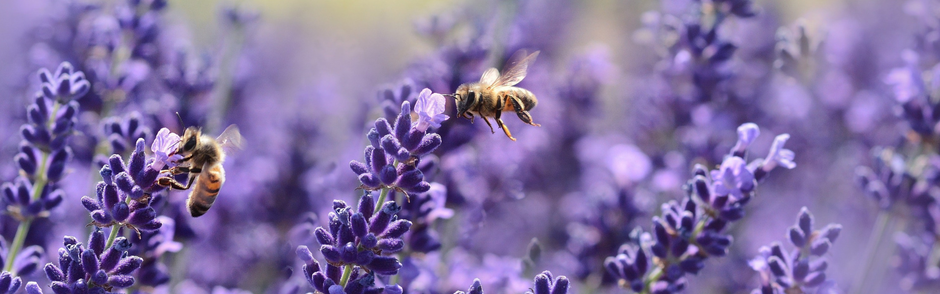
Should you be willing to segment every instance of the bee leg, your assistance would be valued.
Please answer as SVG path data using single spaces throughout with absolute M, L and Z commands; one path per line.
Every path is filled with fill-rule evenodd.
M 473 114 L 466 112 L 468 113 L 464 113 L 463 116 L 464 118 L 468 118 L 471 122 L 472 125 L 474 122 L 474 118 Z
M 511 133 L 505 125 L 501 119 L 497 118 L 496 120 L 498 125 L 504 132 L 512 141 L 516 141 L 516 140 L 511 134 Z
M 489 127 L 491 129 L 491 133 L 495 134 L 494 128 L 493 127 L 486 117 L 485 116 L 481 116 L 486 123 Z
M 180 183 L 171 177 L 162 177 L 157 179 L 157 184 L 164 187 L 169 187 L 173 189 L 180 190 L 186 190 L 190 189 L 190 188 L 193 183 L 196 176 L 194 173 L 190 177 L 186 185 Z
M 541 125 L 533 122 L 530 114 L 524 108 L 521 102 L 518 98 L 514 97 L 510 97 L 510 101 L 518 117 L 524 122 L 530 125 L 540 127 Z

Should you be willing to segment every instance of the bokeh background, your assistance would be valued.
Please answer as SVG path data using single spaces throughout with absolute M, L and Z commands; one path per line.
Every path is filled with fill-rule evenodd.
M 334 198 L 352 203 L 363 193 L 348 162 L 361 159 L 375 118 L 393 119 L 402 100 L 413 100 L 422 88 L 450 94 L 462 83 L 475 81 L 487 67 L 499 67 L 517 48 L 542 51 L 521 85 L 537 95 L 540 105 L 531 112 L 540 128 L 526 125 L 513 116 L 504 119 L 518 141 L 487 132 L 486 124 L 454 118 L 453 100 L 446 104 L 450 120 L 436 130 L 444 142 L 427 160 L 436 164 L 426 178 L 446 201 L 427 206 L 449 217 L 430 218 L 425 233 L 441 247 L 409 254 L 406 290 L 410 293 L 454 293 L 480 278 L 487 293 L 523 293 L 541 269 L 570 278 L 572 293 L 626 293 L 603 268 L 603 258 L 614 255 L 636 226 L 648 230 L 662 203 L 680 199 L 694 163 L 716 168 L 737 140 L 736 127 L 745 122 L 758 123 L 762 134 L 752 145 L 750 159 L 764 157 L 775 135 L 789 132 L 797 168 L 775 171 L 760 187 L 743 220 L 730 227 L 735 240 L 726 257 L 708 260 L 704 272 L 689 278 L 687 293 L 748 293 L 762 282 L 748 263 L 763 245 L 784 241 L 802 206 L 812 210 L 817 224 L 840 223 L 845 228 L 829 254 L 827 276 L 835 293 L 940 293 L 938 269 L 936 167 L 935 66 L 939 60 L 940 4 L 926 0 L 792 1 L 730 1 L 752 4 L 756 16 L 734 15 L 720 0 L 607 1 L 527 0 L 505 1 L 169 1 L 164 9 L 147 8 L 154 1 L 7 0 L 0 12 L 0 158 L 12 159 L 21 141 L 20 126 L 27 121 L 25 109 L 40 86 L 36 71 L 68 61 L 92 81 L 92 90 L 80 102 L 67 177 L 57 184 L 65 191 L 64 202 L 35 224 L 25 244 L 44 247 L 50 263 L 64 235 L 87 236 L 89 217 L 78 199 L 93 194 L 100 164 L 111 152 L 106 126 L 109 121 L 139 117 L 148 143 L 162 126 L 180 134 L 186 126 L 200 126 L 213 135 L 229 124 L 239 125 L 247 146 L 224 163 L 229 178 L 216 205 L 202 218 L 190 218 L 184 207 L 186 192 L 169 192 L 161 215 L 176 221 L 171 236 L 182 248 L 158 259 L 169 281 L 131 288 L 142 293 L 224 293 L 239 289 L 253 293 L 286 293 L 315 291 L 304 281 L 294 249 L 299 245 L 317 246 L 306 224 L 325 225 Z M 690 23 L 709 27 L 722 11 L 727 15 L 717 30 L 717 40 L 686 41 Z M 534 237 L 544 253 L 533 269 L 522 259 Z M 0 164 L 0 180 L 12 181 L 20 171 L 11 159 Z M 4 214 L 0 231 L 9 244 L 18 221 Z M 23 278 L 47 287 L 48 281 L 41 271 Z M 733 44 L 729 57 L 714 57 L 719 44 Z M 916 181 L 922 194 L 910 196 Z

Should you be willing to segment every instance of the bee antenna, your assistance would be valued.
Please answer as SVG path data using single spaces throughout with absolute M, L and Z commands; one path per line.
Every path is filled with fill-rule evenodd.
M 455 97 L 455 93 L 453 94 L 440 94 L 443 96 Z
M 185 128 L 185 126 L 183 121 L 179 113 L 180 112 L 175 112 L 178 117 L 180 124 L 180 126 L 181 128 Z

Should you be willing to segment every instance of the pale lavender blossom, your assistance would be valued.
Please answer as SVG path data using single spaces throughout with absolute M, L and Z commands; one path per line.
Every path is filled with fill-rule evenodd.
M 166 128 L 160 129 L 155 137 L 151 147 L 152 152 L 154 152 L 154 161 L 152 162 L 150 167 L 155 170 L 161 170 L 164 166 L 171 167 L 176 166 L 176 162 L 182 158 L 182 155 L 176 154 L 180 141 L 180 135 L 171 132 Z
M 784 149 L 784 145 L 791 136 L 788 134 L 779 134 L 774 140 L 768 155 L 765 159 L 762 168 L 765 171 L 770 171 L 778 165 L 788 169 L 792 169 L 796 167 L 796 163 L 794 161 L 795 155 L 793 151 L 788 149 Z
M 747 168 L 746 162 L 741 157 L 731 157 L 722 162 L 720 169 L 711 171 L 712 180 L 714 181 L 714 192 L 718 195 L 731 195 L 740 200 L 745 194 L 754 188 L 755 175 Z
M 450 118 L 445 113 L 445 99 L 442 94 L 432 93 L 431 89 L 426 88 L 419 93 L 414 110 L 417 113 L 419 117 L 416 128 L 424 133 L 430 127 L 439 128 L 442 122 Z

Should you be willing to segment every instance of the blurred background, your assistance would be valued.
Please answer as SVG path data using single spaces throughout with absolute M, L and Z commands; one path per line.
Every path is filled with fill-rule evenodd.
M 88 236 L 90 218 L 78 199 L 94 193 L 100 167 L 111 153 L 127 156 L 138 136 L 150 143 L 160 127 L 180 134 L 189 125 L 214 135 L 231 123 L 239 126 L 247 144 L 224 163 L 228 179 L 217 203 L 204 217 L 190 218 L 184 204 L 188 192 L 168 192 L 158 214 L 174 223 L 161 231 L 166 242 L 179 242 L 180 248 L 155 256 L 150 275 L 128 291 L 143 293 L 302 293 L 315 291 L 305 280 L 295 250 L 299 244 L 318 248 L 310 228 L 327 224 L 334 198 L 354 204 L 363 191 L 348 162 L 362 160 L 368 132 L 377 118 L 396 119 L 402 101 L 414 102 L 420 89 L 452 94 L 459 84 L 476 81 L 487 67 L 500 67 L 518 48 L 541 52 L 520 86 L 532 91 L 540 102 L 531 113 L 541 128 L 524 124 L 512 115 L 503 118 L 518 142 L 490 132 L 483 123 L 454 118 L 454 101 L 447 101 L 448 120 L 436 130 L 444 144 L 422 160 L 433 165 L 424 177 L 433 186 L 408 213 L 419 220 L 409 233 L 400 281 L 407 293 L 454 293 L 480 278 L 487 293 L 522 293 L 532 286 L 532 277 L 544 269 L 571 279 L 571 293 L 624 293 L 602 264 L 640 227 L 647 231 L 661 204 L 681 199 L 695 163 L 715 169 L 737 141 L 737 127 L 749 121 L 760 125 L 761 134 L 750 147 L 749 160 L 765 157 L 777 134 L 790 133 L 787 148 L 796 152 L 795 170 L 776 169 L 761 185 L 744 218 L 728 228 L 735 241 L 725 257 L 707 260 L 703 273 L 689 276 L 686 293 L 748 293 L 761 285 L 760 275 L 747 264 L 763 246 L 783 241 L 802 206 L 813 212 L 817 229 L 829 223 L 843 224 L 842 235 L 828 254 L 827 289 L 839 293 L 934 293 L 940 291 L 938 177 L 936 100 L 940 87 L 940 2 L 924 0 L 799 1 L 691 0 L 622 1 L 515 0 L 511 1 L 305 1 L 10 0 L 0 14 L 0 158 L 12 159 L 19 151 L 21 126 L 29 121 L 25 109 L 42 86 L 36 71 L 68 61 L 88 78 L 92 88 L 82 99 L 69 145 L 73 151 L 65 177 L 54 186 L 64 191 L 63 203 L 34 223 L 25 243 L 46 249 L 39 265 L 54 261 L 63 236 Z M 0 216 L 0 233 L 10 243 L 20 223 L 9 214 Z M 0 164 L 0 180 L 12 182 L 22 172 L 11 159 Z M 134 120 L 147 130 L 115 137 L 111 126 Z M 543 253 L 538 261 L 525 259 L 532 239 L 537 239 Z M 23 277 L 47 288 L 49 280 L 39 271 Z

